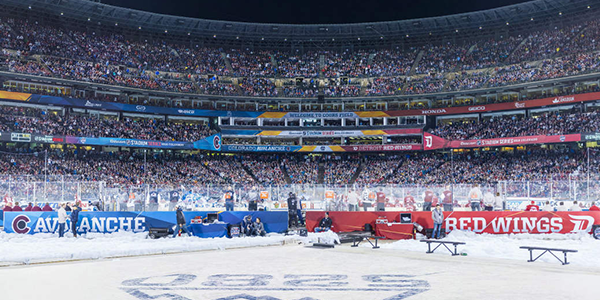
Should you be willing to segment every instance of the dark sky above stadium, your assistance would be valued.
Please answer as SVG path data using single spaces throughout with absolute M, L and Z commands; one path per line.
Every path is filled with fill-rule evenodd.
M 350 23 L 400 20 L 444 15 L 481 10 L 524 2 L 525 0 L 374 0 L 242 0 L 102 0 L 103 3 L 158 13 L 208 19 L 265 23 L 315 24 Z

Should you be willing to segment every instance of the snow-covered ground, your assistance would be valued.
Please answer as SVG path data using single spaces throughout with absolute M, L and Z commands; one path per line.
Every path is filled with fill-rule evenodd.
M 11 234 L 0 232 L 0 265 L 20 264 L 72 260 L 109 258 L 115 257 L 145 255 L 210 250 L 217 250 L 237 248 L 280 245 L 288 243 L 295 243 L 299 242 L 308 243 L 320 240 L 324 242 L 332 243 L 338 236 L 334 233 L 309 233 L 309 237 L 287 236 L 279 234 L 272 234 L 266 237 L 222 238 L 210 238 L 206 239 L 184 236 L 174 238 L 148 239 L 146 233 L 118 232 L 110 234 L 89 233 L 74 239 L 70 234 L 65 238 L 57 238 L 57 234 L 41 234 L 31 235 Z
M 468 231 L 452 231 L 444 240 L 465 242 L 466 245 L 458 245 L 458 251 L 470 256 L 519 260 L 523 261 L 529 258 L 529 254 L 528 250 L 518 248 L 521 246 L 536 246 L 552 248 L 569 249 L 578 250 L 578 253 L 568 253 L 568 259 L 571 264 L 589 267 L 595 267 L 600 268 L 600 240 L 596 240 L 589 234 L 559 234 L 555 233 L 551 234 L 512 234 L 508 235 L 478 234 Z M 416 240 L 402 240 L 389 243 L 382 243 L 381 247 L 385 249 L 392 249 L 422 252 L 426 249 L 426 243 L 419 242 L 419 238 Z M 560 264 L 557 259 L 548 254 L 544 254 L 538 261 Z M 446 255 L 450 253 L 442 246 L 433 254 Z M 534 251 L 534 255 L 541 254 L 541 251 Z M 367 247 L 371 245 L 361 244 L 362 247 Z M 562 258 L 562 253 L 558 252 L 557 255 Z

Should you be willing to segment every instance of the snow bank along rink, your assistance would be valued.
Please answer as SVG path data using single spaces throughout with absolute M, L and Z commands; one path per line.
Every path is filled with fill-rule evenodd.
M 142 254 L 209 249 L 227 249 L 223 251 L 201 251 L 173 254 L 87 260 L 44 264 L 14 265 L 0 268 L 0 281 L 3 285 L 2 299 L 150 299 L 226 299 L 294 300 L 325 299 L 533 299 L 598 299 L 598 291 L 594 288 L 600 277 L 600 242 L 585 235 L 569 235 L 565 236 L 517 235 L 504 236 L 478 235 L 465 232 L 453 232 L 446 239 L 462 241 L 468 244 L 458 248 L 468 256 L 452 256 L 441 248 L 433 254 L 426 254 L 426 244 L 415 240 L 383 242 L 381 250 L 368 247 L 353 248 L 346 244 L 330 249 L 318 248 L 297 244 L 301 237 L 291 237 L 295 242 L 285 243 L 290 237 L 276 236 L 264 238 L 212 239 L 185 238 L 150 240 L 136 234 L 121 234 L 61 240 L 48 236 L 0 235 L 0 256 L 4 262 L 8 251 L 25 251 L 21 257 L 38 253 L 38 259 L 50 259 L 44 252 L 73 253 L 85 258 L 84 252 L 96 248 L 95 255 L 113 253 L 135 253 Z M 529 251 L 518 249 L 520 245 L 564 247 L 581 251 L 568 256 L 572 265 L 563 266 L 553 258 L 531 263 L 526 262 Z M 309 236 L 304 242 L 320 237 L 330 241 L 336 237 L 332 234 Z M 227 243 L 232 247 L 257 246 L 263 243 L 282 246 L 228 249 Z

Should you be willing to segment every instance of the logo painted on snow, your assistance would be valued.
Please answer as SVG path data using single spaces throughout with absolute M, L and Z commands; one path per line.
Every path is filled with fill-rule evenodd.
M 27 224 L 31 221 L 29 217 L 25 215 L 19 215 L 13 219 L 12 226 L 13 232 L 21 234 L 25 234 L 29 233 L 30 229 Z
M 139 278 L 122 281 L 121 289 L 137 299 L 170 299 L 187 300 L 196 299 L 209 291 L 213 294 L 218 291 L 218 296 L 214 300 L 232 300 L 236 299 L 259 300 L 281 300 L 281 293 L 290 293 L 285 299 L 321 300 L 325 291 L 328 295 L 338 293 L 341 298 L 349 292 L 364 299 L 388 299 L 401 300 L 424 292 L 430 289 L 430 285 L 426 280 L 416 279 L 413 275 L 391 274 L 376 274 L 359 276 L 360 280 L 351 282 L 348 275 L 338 274 L 287 274 L 278 279 L 271 275 L 265 274 L 222 274 L 210 275 L 204 280 L 198 279 L 196 275 L 188 274 L 173 274 L 169 275 Z M 268 294 L 277 293 L 277 297 Z

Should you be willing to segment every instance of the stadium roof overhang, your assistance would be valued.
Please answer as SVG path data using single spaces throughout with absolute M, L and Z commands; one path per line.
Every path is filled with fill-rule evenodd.
M 437 37 L 467 36 L 480 35 L 484 32 L 498 33 L 499 28 L 506 32 L 546 25 L 581 19 L 588 15 L 592 17 L 596 11 L 600 11 L 600 0 L 539 0 L 482 11 L 435 17 L 396 21 L 347 24 L 323 24 L 305 25 L 250 23 L 199 19 L 160 14 L 113 6 L 89 0 L 3 0 L 0 6 L 21 11 L 30 11 L 29 16 L 48 15 L 76 22 L 119 28 L 153 34 L 164 34 L 172 37 L 213 40 L 224 42 L 229 41 L 259 43 L 278 42 L 287 44 L 300 43 L 360 44 L 365 43 L 409 43 L 428 38 Z

